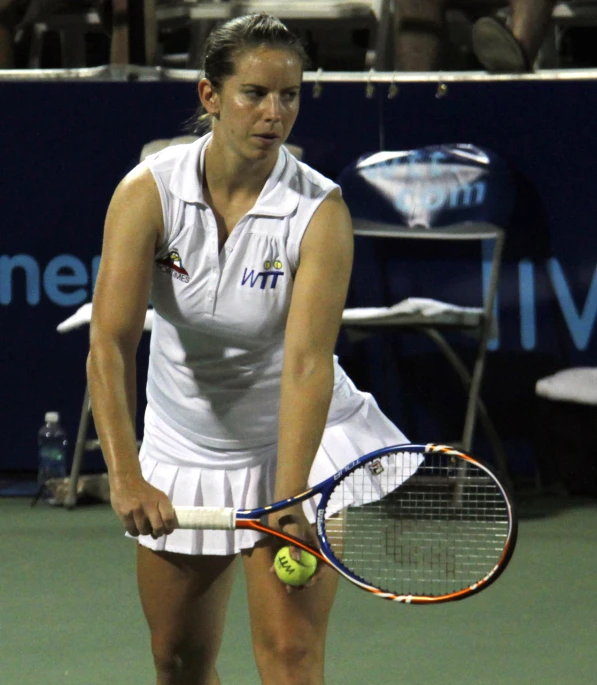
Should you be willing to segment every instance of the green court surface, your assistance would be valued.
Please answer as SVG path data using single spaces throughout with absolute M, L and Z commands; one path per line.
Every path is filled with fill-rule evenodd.
M 376 599 L 342 580 L 329 631 L 326 685 L 593 685 L 597 680 L 597 500 L 532 498 L 520 503 L 521 517 L 518 546 L 507 572 L 488 590 L 461 602 L 435 606 L 407 606 Z M 26 498 L 0 498 L 0 684 L 5 685 L 149 685 L 155 682 L 148 646 L 148 634 L 137 598 L 134 571 L 134 542 L 124 538 L 118 521 L 107 505 L 86 506 L 70 511 L 41 504 L 31 509 Z M 260 685 L 251 650 L 243 580 L 239 574 L 234 590 L 218 669 L 224 685 Z

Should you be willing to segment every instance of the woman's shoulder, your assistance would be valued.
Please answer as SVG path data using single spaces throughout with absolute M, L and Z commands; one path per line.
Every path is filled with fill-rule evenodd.
M 140 214 L 154 213 L 161 215 L 160 206 L 160 196 L 155 179 L 144 160 L 125 175 L 120 181 L 113 194 L 110 205 L 112 208 L 117 207 L 120 211 L 131 207 Z
M 158 139 L 146 144 L 141 153 L 141 161 L 146 162 L 149 167 L 153 169 L 167 170 L 173 168 L 193 147 L 197 143 L 197 138 L 193 136 L 182 136 L 169 139 Z

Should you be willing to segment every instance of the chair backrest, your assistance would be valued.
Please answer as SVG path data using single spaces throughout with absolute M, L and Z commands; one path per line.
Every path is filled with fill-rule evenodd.
M 515 186 L 509 166 L 495 153 L 470 144 L 446 144 L 405 151 L 384 151 L 363 156 L 344 170 L 337 178 L 353 219 L 355 234 L 355 257 L 348 306 L 388 306 L 408 297 L 429 297 L 463 305 L 478 306 L 481 292 L 492 296 L 484 298 L 488 308 L 497 282 L 503 237 L 514 204 Z M 397 237 L 414 238 L 407 244 L 393 239 Z
M 467 222 L 485 222 L 505 227 L 512 209 L 516 192 L 509 166 L 495 153 L 471 144 L 445 144 L 404 151 L 384 151 L 365 155 L 344 170 L 338 180 L 353 217 L 410 228 L 437 229 Z
M 344 47 L 338 57 L 350 71 L 352 66 L 359 70 L 365 69 L 369 55 L 366 53 L 372 50 L 375 56 L 374 66 L 377 71 L 392 70 L 392 65 L 388 58 L 387 53 L 393 26 L 390 15 L 394 0 L 236 0 L 235 11 L 239 14 L 247 14 L 255 12 L 266 12 L 275 16 L 287 23 L 292 30 L 301 32 L 308 31 L 307 43 L 313 39 L 317 43 L 323 41 L 325 48 L 317 56 L 313 56 L 313 66 L 327 68 L 325 55 L 334 51 L 334 45 L 341 43 L 343 34 L 350 42 L 348 48 Z M 366 29 L 375 39 L 369 39 L 369 50 L 357 48 L 351 37 L 353 29 Z M 327 39 L 329 31 L 334 31 L 335 40 L 331 43 Z M 326 22 L 331 28 L 324 29 L 321 22 Z

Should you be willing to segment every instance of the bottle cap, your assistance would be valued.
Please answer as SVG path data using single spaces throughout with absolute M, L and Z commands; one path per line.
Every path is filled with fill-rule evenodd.
M 48 423 L 58 423 L 59 421 L 59 413 L 57 412 L 47 412 L 45 415 L 45 422 Z

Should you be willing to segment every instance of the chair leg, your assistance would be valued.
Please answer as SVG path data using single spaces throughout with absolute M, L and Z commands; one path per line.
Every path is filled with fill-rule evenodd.
M 155 66 L 157 63 L 157 56 L 158 30 L 156 14 L 156 0 L 143 0 L 143 6 L 144 10 L 143 12 L 145 23 L 145 59 L 144 64 L 148 66 Z
M 375 46 L 375 69 L 379 71 L 388 71 L 393 69 L 393 55 L 390 60 L 389 56 L 392 51 L 390 47 L 393 43 L 393 35 L 392 35 L 394 23 L 395 0 L 382 0 L 376 31 Z
M 86 448 L 86 442 L 91 411 L 88 386 L 86 384 L 77 437 L 69 481 L 67 494 L 65 500 L 65 507 L 70 510 L 76 506 L 77 496 L 77 487 L 84 455 Z
M 31 38 L 28 61 L 29 68 L 33 69 L 37 69 L 41 68 L 41 60 L 45 30 L 45 26 L 40 24 L 35 24 L 32 29 Z
M 473 438 L 477 415 L 478 403 L 480 395 L 480 388 L 483 370 L 483 354 L 479 353 L 475 362 L 472 375 L 469 378 L 469 394 L 463 430 L 462 440 L 464 450 L 468 451 L 472 449 Z
M 215 21 L 204 19 L 190 24 L 190 34 L 191 32 L 187 68 L 194 69 L 198 69 L 201 61 L 201 56 L 205 43 L 210 32 L 218 23 Z
M 59 31 L 60 39 L 62 68 L 74 68 L 86 66 L 86 51 L 85 34 L 79 27 L 64 27 Z
M 497 465 L 502 472 L 505 479 L 509 479 L 509 473 L 507 463 L 507 456 L 500 439 L 490 419 L 485 405 L 480 396 L 480 388 L 483 366 L 478 359 L 472 377 L 464 363 L 449 345 L 441 334 L 434 330 L 419 329 L 431 338 L 450 363 L 457 373 L 468 392 L 468 401 L 462 437 L 462 448 L 465 452 L 471 450 L 477 415 L 482 424 L 495 456 Z
M 113 0 L 112 3 L 113 12 L 110 51 L 110 65 L 119 67 L 128 64 L 130 60 L 130 42 L 128 12 L 128 0 Z

